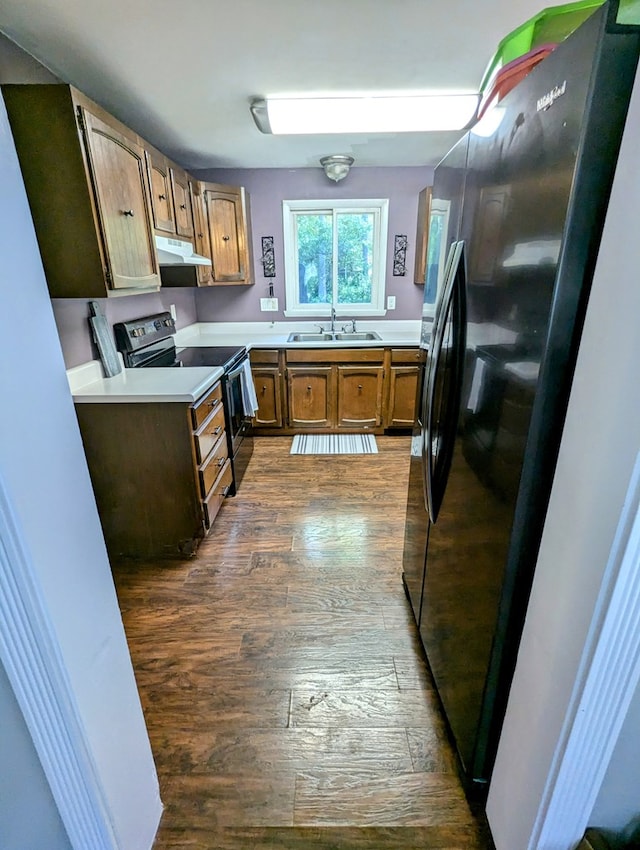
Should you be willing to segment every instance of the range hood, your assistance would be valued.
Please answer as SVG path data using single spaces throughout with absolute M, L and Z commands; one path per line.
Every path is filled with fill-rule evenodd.
M 212 266 L 211 260 L 206 257 L 195 253 L 193 246 L 190 242 L 183 240 L 155 235 L 155 242 L 159 265 L 203 265 Z

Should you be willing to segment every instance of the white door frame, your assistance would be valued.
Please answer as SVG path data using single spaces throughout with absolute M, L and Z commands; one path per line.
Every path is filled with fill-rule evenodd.
M 0 657 L 32 738 L 72 847 L 76 850 L 117 850 L 117 842 L 107 815 L 107 807 L 78 713 L 59 647 L 48 617 L 46 605 L 8 497 L 4 482 L 0 476 Z

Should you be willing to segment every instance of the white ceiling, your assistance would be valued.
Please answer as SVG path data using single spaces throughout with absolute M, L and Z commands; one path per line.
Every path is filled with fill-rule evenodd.
M 483 74 L 501 38 L 542 8 L 539 0 L 363 0 L 129 0 L 1 0 L 0 30 L 67 82 L 72 83 L 188 169 L 227 167 L 316 167 L 321 156 L 336 153 L 352 154 L 356 166 L 435 165 L 457 139 L 460 133 L 388 134 L 342 136 L 274 137 L 259 133 L 247 108 L 252 97 L 287 93 L 369 91 L 477 90 Z

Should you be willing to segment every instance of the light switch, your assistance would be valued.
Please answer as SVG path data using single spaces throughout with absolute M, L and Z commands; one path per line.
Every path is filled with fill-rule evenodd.
M 278 297 L 272 297 L 268 298 L 260 298 L 260 307 L 261 311 L 278 311 Z
M 387 298 L 387 309 L 390 310 L 394 310 L 396 307 L 396 296 L 390 295 Z

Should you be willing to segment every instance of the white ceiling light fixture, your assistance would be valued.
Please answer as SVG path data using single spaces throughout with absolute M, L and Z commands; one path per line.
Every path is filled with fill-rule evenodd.
M 264 133 L 277 135 L 294 134 L 385 133 L 461 130 L 468 126 L 475 117 L 480 97 L 478 93 L 458 94 L 404 95 L 322 97 L 269 97 L 265 99 L 255 99 L 251 102 L 250 109 L 257 126 Z
M 338 182 L 347 176 L 350 168 L 354 161 L 353 157 L 346 155 L 331 155 L 321 158 L 320 163 L 324 169 L 326 176 L 333 181 Z

